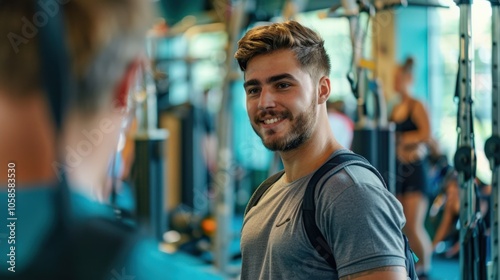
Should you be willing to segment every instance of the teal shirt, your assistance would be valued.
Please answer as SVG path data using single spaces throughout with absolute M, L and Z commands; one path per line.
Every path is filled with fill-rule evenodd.
M 57 205 L 56 196 L 56 189 L 42 186 L 37 187 L 24 187 L 20 190 L 16 188 L 15 197 L 15 208 L 13 211 L 14 216 L 10 215 L 8 205 L 8 194 L 5 187 L 1 188 L 0 195 L 0 225 L 3 224 L 0 228 L 0 275 L 8 271 L 11 266 L 8 262 L 13 254 L 10 246 L 14 246 L 15 262 L 15 270 L 20 271 L 27 267 L 36 253 L 51 233 L 51 229 L 55 226 Z M 87 217 L 97 216 L 112 217 L 113 213 L 112 209 L 102 204 L 92 201 L 81 195 L 76 193 L 70 193 L 70 203 L 74 219 L 83 219 Z M 7 225 L 11 225 L 10 229 Z
M 12 266 L 8 262 L 10 257 L 6 255 L 11 253 L 11 246 L 15 246 L 15 271 L 20 271 L 28 265 L 42 244 L 41 240 L 45 240 L 50 233 L 50 229 L 54 226 L 55 220 L 55 192 L 51 189 L 43 187 L 27 189 L 22 191 L 16 190 L 14 216 L 9 216 L 8 205 L 8 194 L 3 187 L 0 193 L 0 225 L 3 224 L 0 228 L 0 275 L 8 272 L 8 268 Z M 11 222 L 15 222 L 15 227 L 7 227 Z M 8 220 L 8 218 L 16 218 L 16 221 Z
M 210 266 L 197 259 L 182 253 L 168 254 L 160 251 L 158 241 L 143 235 L 126 254 L 123 266 L 115 267 L 109 271 L 109 279 L 117 278 L 142 280 L 171 279 L 225 279 Z M 28 266 L 49 236 L 52 228 L 56 225 L 56 215 L 57 207 L 56 188 L 38 186 L 16 190 L 15 213 L 15 229 L 14 233 L 15 239 L 15 252 L 15 271 L 19 272 Z M 12 221 L 8 220 L 8 194 L 5 187 L 0 186 L 0 280 L 7 276 L 17 276 L 7 269 L 11 266 L 8 262 L 10 250 L 9 238 L 10 230 L 7 226 Z M 113 209 L 107 205 L 96 202 L 76 193 L 71 193 L 70 202 L 73 221 L 93 217 L 114 217 Z M 126 201 L 133 201 L 130 196 Z

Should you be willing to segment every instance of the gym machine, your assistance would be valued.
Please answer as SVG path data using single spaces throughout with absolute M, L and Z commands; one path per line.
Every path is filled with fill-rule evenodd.
M 239 0 L 237 1 L 228 1 L 229 13 L 225 23 L 228 36 L 228 43 L 226 51 L 226 74 L 223 85 L 223 93 L 220 110 L 218 115 L 217 140 L 218 138 L 217 161 L 217 171 L 213 180 L 213 185 L 215 189 L 214 214 L 215 212 L 216 228 L 214 242 L 214 259 L 216 268 L 223 274 L 229 273 L 228 269 L 229 263 L 231 258 L 229 248 L 231 240 L 228 236 L 232 229 L 232 223 L 234 211 L 234 203 L 235 189 L 234 185 L 233 154 L 231 105 L 232 103 L 231 90 L 231 86 L 238 76 L 234 74 L 238 71 L 233 58 L 245 19 L 245 10 L 246 0 Z
M 500 73 L 498 68 L 500 65 L 500 50 L 499 46 L 500 40 L 500 0 L 490 0 L 492 9 L 492 136 L 485 142 L 485 153 L 490 162 L 490 166 L 492 170 L 492 191 L 490 205 L 491 224 L 490 235 L 490 251 L 489 276 L 489 280 L 500 279 L 499 244 L 500 234 L 498 226 L 498 222 L 500 214 L 498 206 L 500 194 L 499 180 L 500 170 L 500 128 L 498 123 L 500 120 L 500 111 L 499 107 L 500 97 Z
M 460 264 L 462 280 L 481 280 L 486 279 L 486 247 L 485 226 L 479 210 L 478 191 L 475 183 L 476 171 L 476 160 L 473 125 L 473 111 L 472 80 L 473 62 L 472 31 L 471 10 L 472 0 L 460 0 L 456 2 L 460 9 L 459 56 L 459 67 L 457 79 L 457 87 L 456 97 L 458 97 L 457 128 L 457 150 L 454 157 L 454 166 L 458 173 L 458 184 L 460 188 L 460 212 L 459 216 L 460 224 Z
M 152 70 L 147 66 L 143 65 L 138 78 L 138 85 L 133 93 L 133 97 L 137 105 L 136 109 L 137 129 L 136 133 L 134 137 L 135 143 L 135 158 L 132 170 L 132 176 L 135 193 L 135 216 L 141 229 L 158 240 L 163 240 L 163 235 L 167 230 L 167 220 L 166 209 L 164 201 L 164 160 L 163 156 L 164 144 L 168 136 L 168 131 L 158 128 L 158 120 L 156 88 Z M 149 56 L 154 58 L 154 53 L 156 41 L 154 38 L 149 38 L 151 47 Z
M 203 138 L 208 133 L 207 122 L 212 121 L 204 118 L 212 117 L 206 114 L 205 102 L 201 101 L 203 97 L 199 95 L 195 85 L 197 81 L 194 72 L 197 63 L 209 61 L 207 58 L 193 57 L 189 52 L 190 47 L 197 36 L 210 32 L 223 32 L 224 25 L 220 23 L 210 23 L 206 24 L 194 25 L 188 28 L 181 34 L 171 33 L 159 39 L 164 50 L 157 60 L 166 73 L 173 77 L 169 83 L 171 89 L 164 97 L 159 107 L 160 113 L 160 126 L 169 128 L 172 135 L 171 140 L 174 144 L 168 147 L 171 165 L 177 165 L 173 170 L 174 184 L 170 186 L 172 192 L 180 194 L 179 201 L 170 201 L 170 207 L 185 212 L 190 212 L 193 217 L 200 219 L 208 213 L 209 209 L 209 183 L 207 165 L 203 156 Z M 186 97 L 184 101 L 171 102 L 169 99 L 177 87 Z
M 352 150 L 368 159 L 380 172 L 385 180 L 389 189 L 393 194 L 395 191 L 395 172 L 395 128 L 393 124 L 387 122 L 387 115 L 384 95 L 381 89 L 380 82 L 376 79 L 369 79 L 369 71 L 373 71 L 373 62 L 366 60 L 363 56 L 366 35 L 370 26 L 370 22 L 376 12 L 376 8 L 368 1 L 347 1 L 341 1 L 332 7 L 326 15 L 330 17 L 347 17 L 349 21 L 351 43 L 353 52 L 350 69 L 347 76 L 352 91 L 357 101 L 357 109 L 356 122 L 352 146 Z M 362 26 L 362 14 L 366 14 L 366 25 Z M 375 108 L 370 116 L 368 106 Z M 339 8 L 343 8 L 343 13 L 339 12 Z M 407 4 L 398 2 L 401 6 Z M 369 102 L 370 98 L 373 102 Z

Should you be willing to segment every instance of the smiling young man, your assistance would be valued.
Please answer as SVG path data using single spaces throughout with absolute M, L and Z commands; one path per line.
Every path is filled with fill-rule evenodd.
M 310 243 L 303 225 L 301 207 L 306 187 L 314 172 L 328 160 L 338 154 L 350 152 L 337 143 L 334 135 L 343 131 L 331 131 L 328 121 L 326 102 L 331 92 L 330 73 L 330 60 L 324 48 L 324 41 L 316 32 L 294 21 L 253 28 L 239 42 L 235 56 L 244 74 L 244 84 L 249 119 L 254 130 L 268 149 L 279 152 L 284 165 L 284 173 L 268 190 L 254 207 L 246 214 L 242 231 L 241 247 L 242 251 L 242 279 L 406 279 L 404 244 L 401 230 L 405 222 L 401 206 L 394 196 L 387 191 L 376 175 L 365 167 L 350 165 L 334 175 L 328 173 L 318 182 L 315 194 L 316 208 L 316 223 L 328 243 L 338 267 L 334 270 Z

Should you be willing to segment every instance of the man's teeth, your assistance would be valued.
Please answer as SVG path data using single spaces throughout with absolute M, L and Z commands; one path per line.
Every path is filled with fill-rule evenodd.
M 267 124 L 272 124 L 277 122 L 281 119 L 279 118 L 274 118 L 272 119 L 264 120 L 264 123 Z

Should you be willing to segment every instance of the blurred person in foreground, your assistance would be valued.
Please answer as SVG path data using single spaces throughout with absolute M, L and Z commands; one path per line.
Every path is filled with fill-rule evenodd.
M 251 125 L 268 149 L 278 152 L 282 159 L 285 172 L 263 195 L 257 204 L 245 215 L 241 238 L 242 260 L 242 279 L 366 279 L 406 280 L 405 255 L 402 231 L 405 221 L 400 203 L 385 187 L 375 174 L 365 167 L 350 165 L 333 175 L 326 174 L 319 182 L 315 192 L 316 210 L 316 222 L 332 252 L 337 265 L 336 270 L 317 252 L 308 239 L 303 225 L 301 206 L 307 184 L 314 172 L 328 160 L 339 153 L 351 153 L 337 142 L 335 135 L 344 132 L 330 130 L 326 103 L 331 93 L 330 70 L 330 59 L 324 47 L 324 41 L 317 33 L 295 21 L 289 21 L 254 28 L 248 31 L 240 41 L 235 56 L 244 75 L 247 110 Z
M 122 122 L 125 116 L 128 91 L 141 60 L 144 38 L 151 18 L 149 2 L 140 0 L 92 0 L 50 1 L 0 1 L 0 132 L 0 196 L 1 204 L 0 218 L 4 223 L 10 217 L 15 217 L 10 227 L 0 226 L 0 278 L 35 279 L 108 279 L 124 274 L 125 254 L 135 238 L 134 229 L 114 220 L 113 208 L 98 201 L 106 201 L 109 192 L 105 187 L 108 177 L 110 160 L 115 152 Z M 53 70 L 53 65 L 43 65 L 40 30 L 58 16 L 65 34 L 59 34 L 68 52 L 68 80 L 74 81 L 70 91 L 62 94 L 72 100 L 65 109 L 60 127 L 56 123 L 46 85 L 45 73 Z M 11 199 L 14 207 L 7 212 L 6 200 Z M 48 56 L 57 50 L 50 48 L 43 55 Z M 63 185 L 67 185 L 67 197 L 64 191 Z
M 396 165 L 396 195 L 402 204 L 407 222 L 404 229 L 413 250 L 420 259 L 416 266 L 419 278 L 423 280 L 427 279 L 431 264 L 432 252 L 432 244 L 429 235 L 424 226 L 425 218 L 428 210 L 429 172 L 428 161 L 429 145 L 431 140 L 429 116 L 422 102 L 413 97 L 411 93 L 411 87 L 414 81 L 413 71 L 414 61 L 413 57 L 408 57 L 403 64 L 397 66 L 395 73 L 395 84 L 394 88 L 398 95 L 400 101 L 393 109 L 389 119 L 396 124 L 396 154 L 397 158 Z

